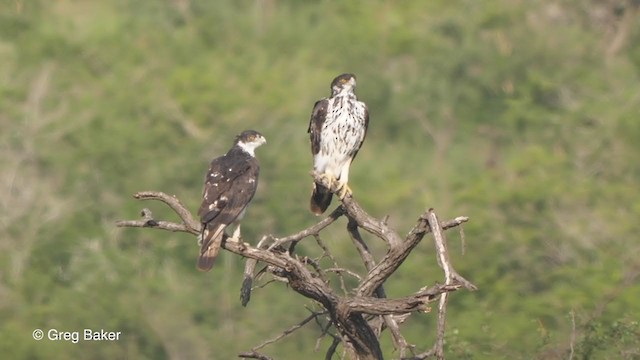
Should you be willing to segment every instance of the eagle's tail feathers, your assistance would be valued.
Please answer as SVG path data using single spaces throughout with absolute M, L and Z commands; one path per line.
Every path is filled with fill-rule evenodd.
M 204 272 L 211 270 L 220 249 L 224 234 L 224 230 L 225 226 L 221 225 L 214 231 L 204 230 L 202 238 L 203 238 L 201 250 L 197 263 L 197 269 Z
M 244 279 L 241 288 L 241 293 L 240 297 L 242 306 L 246 307 L 246 306 L 250 300 L 255 268 L 257 265 L 257 260 L 251 259 L 247 259 L 245 264 L 244 275 Z
M 330 204 L 332 199 L 332 194 L 330 190 L 326 187 L 319 183 L 314 183 L 313 191 L 310 202 L 310 208 L 312 212 L 316 215 L 320 215 L 326 211 Z
M 253 280 L 253 274 L 248 275 L 246 274 L 245 273 L 243 282 L 241 286 L 241 293 L 240 297 L 241 299 L 241 303 L 243 307 L 246 307 L 251 297 L 251 292 Z

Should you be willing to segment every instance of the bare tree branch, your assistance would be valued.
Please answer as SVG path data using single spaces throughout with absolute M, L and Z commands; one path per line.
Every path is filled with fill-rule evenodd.
M 433 348 L 429 350 L 409 358 L 400 358 L 403 360 L 421 360 L 429 358 L 435 355 L 435 345 Z
M 576 328 L 575 313 L 573 309 L 570 312 L 571 319 L 572 323 L 572 329 L 569 347 L 570 349 L 568 360 L 573 360 L 574 354 L 575 348 L 574 350 L 576 338 Z
M 415 247 L 421 241 L 425 234 L 431 231 L 425 213 L 420 218 L 418 223 L 407 236 L 405 241 L 399 247 L 390 249 L 383 259 L 370 271 L 366 279 L 362 281 L 356 291 L 359 296 L 371 296 L 377 287 L 384 283 L 388 277 L 392 275 L 401 265 Z M 440 225 L 445 229 L 451 228 L 468 221 L 468 217 L 459 217 Z
M 358 226 L 356 221 L 350 218 L 347 227 L 347 229 L 356 248 L 359 253 L 367 271 L 371 271 L 375 265 L 375 262 L 366 244 L 363 240 L 358 230 Z M 401 357 L 405 355 L 407 349 L 411 349 L 408 343 L 401 333 L 398 325 L 392 316 L 384 315 L 383 318 L 385 324 L 389 329 L 392 335 L 393 342 L 396 349 L 399 349 Z M 376 289 L 375 293 L 378 298 L 387 298 L 382 285 Z M 383 221 L 386 223 L 386 217 Z M 381 327 L 380 332 L 383 330 Z
M 299 329 L 312 320 L 319 316 L 326 314 L 326 311 L 322 312 L 313 312 L 306 318 L 297 324 L 296 324 L 285 330 L 279 335 L 274 338 L 268 340 L 259 345 L 252 348 L 251 351 L 253 353 L 262 348 L 270 344 L 274 343 L 287 336 Z
M 340 269 L 338 264 L 335 258 L 331 253 L 327 247 L 322 241 L 319 235 L 314 235 L 315 238 L 318 245 L 323 251 L 323 257 L 329 258 L 332 262 L 335 269 Z M 347 295 L 348 292 L 345 283 L 343 275 L 342 275 L 344 271 L 336 271 L 340 284 L 342 290 L 344 295 Z
M 253 274 L 258 261 L 267 264 L 266 271 L 287 282 L 292 290 L 322 305 L 326 311 L 312 314 L 278 336 L 255 347 L 250 352 L 242 353 L 240 357 L 258 359 L 271 359 L 256 351 L 286 337 L 314 319 L 319 323 L 318 316 L 327 314 L 329 322 L 323 328 L 323 333 L 331 336 L 334 340 L 325 355 L 329 359 L 334 353 L 341 342 L 345 351 L 351 359 L 374 360 L 383 359 L 378 338 L 380 332 L 373 332 L 371 316 L 383 316 L 384 325 L 391 330 L 395 345 L 402 358 L 415 347 L 407 343 L 400 331 L 399 325 L 412 313 L 430 311 L 428 303 L 440 298 L 438 329 L 438 339 L 432 350 L 412 357 L 417 359 L 432 355 L 443 356 L 444 318 L 447 294 L 464 286 L 469 289 L 475 289 L 474 285 L 455 272 L 449 260 L 443 229 L 455 227 L 469 220 L 464 216 L 442 223 L 438 222 L 432 209 L 420 217 L 416 225 L 403 240 L 396 232 L 387 225 L 387 218 L 378 220 L 367 214 L 351 196 L 347 196 L 331 214 L 317 223 L 294 234 L 278 238 L 271 235 L 262 236 L 256 248 L 245 242 L 223 241 L 222 248 L 247 259 L 242 294 L 243 305 L 249 298 Z M 412 295 L 389 299 L 384 292 L 383 284 L 398 268 L 427 233 L 434 231 L 438 262 L 445 272 L 445 284 L 425 287 Z M 176 197 L 159 192 L 146 191 L 133 195 L 138 200 L 156 200 L 166 203 L 180 218 L 183 223 L 178 223 L 156 220 L 148 209 L 143 210 L 141 220 L 118 221 L 115 225 L 122 227 L 153 228 L 199 235 L 201 225 Z M 319 233 L 343 214 L 349 218 L 347 230 L 368 272 L 365 277 L 339 266 L 337 261 L 319 237 Z M 318 260 L 291 255 L 296 242 L 313 235 L 323 252 L 321 257 L 328 257 L 334 267 L 323 269 Z M 359 227 L 385 241 L 389 248 L 387 254 L 377 263 L 360 234 Z M 343 296 L 338 296 L 328 283 L 325 272 L 337 272 L 340 279 Z M 346 272 L 361 281 L 351 292 L 346 286 L 341 274 Z M 341 336 L 333 335 L 327 330 L 333 326 Z M 292 243 L 288 250 L 282 246 L 287 243 Z
M 316 323 L 321 330 L 321 334 L 318 336 L 314 350 L 315 352 L 319 347 L 320 341 L 327 335 L 338 341 L 339 344 L 341 341 L 340 337 L 330 332 L 329 330 L 333 325 L 332 321 L 328 321 L 325 325 L 320 321 L 319 317 L 316 317 L 315 320 Z
M 182 219 L 183 223 L 187 226 L 193 231 L 199 234 L 201 226 L 200 222 L 194 217 L 189 210 L 187 210 L 177 197 L 168 195 L 162 192 L 146 191 L 144 192 L 139 192 L 133 195 L 135 198 L 141 200 L 159 200 L 167 204 L 171 209 L 175 211 L 178 216 Z
M 456 272 L 453 267 L 449 258 L 446 239 L 443 231 L 443 227 L 440 223 L 433 209 L 428 209 L 428 221 L 434 236 L 434 240 L 436 248 L 437 258 L 439 266 L 444 270 L 445 276 L 445 284 L 447 285 L 452 284 L 454 280 L 460 282 L 463 286 L 469 290 L 477 290 L 477 287 Z
M 437 285 L 410 296 L 392 299 L 372 297 L 354 297 L 348 300 L 347 303 L 351 311 L 356 312 L 365 313 L 371 315 L 399 315 L 411 312 L 426 312 L 430 309 L 426 304 L 432 301 L 436 300 L 437 296 L 452 291 L 459 289 L 461 285 L 455 285 L 450 284 L 446 285 Z
M 274 359 L 270 357 L 263 354 L 258 353 L 254 351 L 250 351 L 252 352 L 247 352 L 239 354 L 238 357 L 241 358 L 249 359 L 268 360 L 274 360 Z
M 427 213 L 427 220 L 433 233 L 438 265 L 443 269 L 445 276 L 445 285 L 450 285 L 457 281 L 470 290 L 476 290 L 475 285 L 465 279 L 454 270 L 449 258 L 446 239 L 439 221 L 433 209 L 429 209 Z M 446 321 L 446 306 L 448 299 L 448 293 L 441 293 L 438 308 L 438 317 L 436 342 L 434 346 L 435 357 L 440 360 L 444 358 L 444 345 Z
M 317 235 L 322 230 L 330 225 L 341 216 L 345 214 L 344 208 L 341 206 L 339 206 L 327 217 L 316 224 L 306 229 L 302 230 L 297 233 L 287 236 L 280 238 L 275 239 L 274 244 L 270 247 L 272 248 L 283 245 L 288 242 L 296 242 L 301 240 L 309 236 Z
M 273 249 L 290 242 L 295 244 L 297 242 L 309 236 L 318 235 L 320 231 L 327 227 L 344 214 L 344 210 L 340 205 L 326 218 L 314 225 L 297 233 L 281 238 L 274 238 L 272 235 L 264 236 L 256 247 L 261 248 L 265 245 L 267 240 L 274 241 L 268 249 Z M 241 288 L 241 305 L 246 306 L 250 300 L 252 283 L 253 281 L 253 274 L 257 265 L 257 260 L 253 259 L 248 259 L 245 265 L 244 278 Z
M 339 338 L 337 337 L 333 337 L 333 339 L 332 343 L 329 348 L 328 348 L 325 356 L 325 360 L 331 360 L 337 348 L 337 347 L 341 342 Z
M 350 275 L 358 280 L 361 280 L 362 278 L 361 276 L 354 272 L 348 269 L 342 268 L 328 268 L 324 270 L 327 272 L 333 272 L 339 274 L 345 273 Z M 344 290 L 345 294 L 347 292 L 345 288 Z

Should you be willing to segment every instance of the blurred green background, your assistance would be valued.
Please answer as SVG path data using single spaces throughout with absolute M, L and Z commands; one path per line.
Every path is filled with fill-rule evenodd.
M 0 4 L 0 352 L 7 359 L 231 359 L 304 318 L 315 305 L 279 283 L 255 291 L 247 309 L 241 308 L 238 297 L 244 261 L 224 252 L 211 273 L 196 272 L 197 239 L 186 234 L 114 227 L 115 220 L 138 218 L 141 207 L 150 206 L 157 218 L 177 219 L 160 204 L 140 203 L 130 197 L 135 191 L 156 190 L 176 195 L 194 212 L 199 204 L 204 173 L 210 159 L 227 151 L 235 135 L 248 127 L 261 131 L 269 142 L 257 151 L 262 167 L 260 186 L 243 224 L 244 240 L 255 243 L 261 234 L 287 235 L 318 221 L 307 209 L 311 186 L 311 158 L 306 130 L 313 101 L 329 94 L 329 82 L 342 71 L 358 74 L 358 98 L 368 103 L 371 115 L 368 137 L 352 167 L 350 183 L 356 197 L 374 217 L 390 216 L 390 224 L 405 235 L 425 208 L 434 207 L 442 219 L 468 215 L 464 243 L 456 229 L 448 234 L 456 270 L 479 286 L 478 292 L 454 292 L 448 310 L 446 350 L 449 359 L 640 359 L 640 14 L 638 0 L 297 1 L 293 0 L 231 1 L 177 0 L 134 1 L 6 0 Z M 444 278 L 436 263 L 431 239 L 427 237 L 387 285 L 388 296 L 405 295 Z M 314 354 L 319 329 L 311 326 L 263 351 L 279 359 L 323 358 L 330 341 L 324 338 Z M 71 343 L 31 339 L 34 328 L 80 331 L 85 328 L 122 331 L 120 341 Z M 342 220 L 322 235 L 340 263 L 362 273 Z M 414 315 L 402 328 L 406 336 L 422 350 L 433 344 L 436 313 Z M 382 340 L 386 357 L 395 358 L 387 333 Z M 366 237 L 378 256 L 385 251 L 378 239 Z M 312 241 L 299 247 L 300 253 L 314 253 Z

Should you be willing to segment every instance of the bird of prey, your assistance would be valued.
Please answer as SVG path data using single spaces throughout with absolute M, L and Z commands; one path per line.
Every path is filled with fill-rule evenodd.
M 315 182 L 310 202 L 310 210 L 317 215 L 322 214 L 329 206 L 332 198 L 331 187 L 337 184 L 338 196 L 342 199 L 352 192 L 348 185 L 349 169 L 352 162 L 361 147 L 366 135 L 369 121 L 368 109 L 365 103 L 358 100 L 354 92 L 356 85 L 356 75 L 346 73 L 338 76 L 331 82 L 331 96 L 320 100 L 315 103 L 311 116 L 308 131 L 310 135 L 311 147 L 313 156 L 314 172 L 329 183 L 329 189 L 320 183 Z
M 238 242 L 240 235 L 240 226 L 239 222 L 256 191 L 259 172 L 259 164 L 255 156 L 255 149 L 266 142 L 265 138 L 258 132 L 251 130 L 246 130 L 236 137 L 234 144 L 226 154 L 212 160 L 205 178 L 203 200 L 198 212 L 202 225 L 202 232 L 200 236 L 201 249 L 197 264 L 197 268 L 202 271 L 209 271 L 212 267 L 225 235 L 225 229 L 231 224 L 236 222 L 236 228 L 231 239 Z

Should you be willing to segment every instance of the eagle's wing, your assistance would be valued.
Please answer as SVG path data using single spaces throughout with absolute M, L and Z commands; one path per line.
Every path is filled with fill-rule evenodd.
M 317 154 L 320 150 L 321 135 L 322 127 L 327 115 L 327 110 L 329 101 L 325 98 L 320 100 L 315 103 L 311 116 L 308 131 L 310 135 L 312 153 L 313 155 Z
M 320 100 L 315 103 L 311 116 L 308 131 L 310 137 L 312 154 L 314 156 L 320 152 L 321 144 L 322 128 L 326 118 L 329 104 L 329 100 L 325 98 Z M 323 213 L 331 203 L 332 194 L 329 189 L 318 183 L 314 183 L 313 191 L 310 202 L 310 209 L 314 214 L 319 215 Z M 314 164 L 314 169 L 316 165 Z
M 361 141 L 357 144 L 355 152 L 354 152 L 351 160 L 352 162 L 355 158 L 363 143 L 366 137 L 368 129 L 369 121 L 369 113 L 367 105 L 365 103 L 361 102 L 364 108 L 364 112 L 363 114 L 364 118 L 364 122 L 363 127 L 364 125 L 363 133 Z
M 198 268 L 205 271 L 211 268 L 218 252 L 224 236 L 224 229 L 238 217 L 250 202 L 256 191 L 259 166 L 255 159 L 238 162 L 228 156 L 223 156 L 212 161 L 206 176 L 203 194 L 203 200 L 198 212 L 203 225 L 202 236 L 201 253 L 198 263 Z
M 208 223 L 219 215 L 221 210 L 226 207 L 228 199 L 226 195 L 232 184 L 232 180 L 238 175 L 233 173 L 233 168 L 230 160 L 228 156 L 224 155 L 211 161 L 208 172 L 205 177 L 205 182 L 203 192 L 203 200 L 198 212 L 202 223 Z M 241 169 L 235 168 L 236 172 Z

